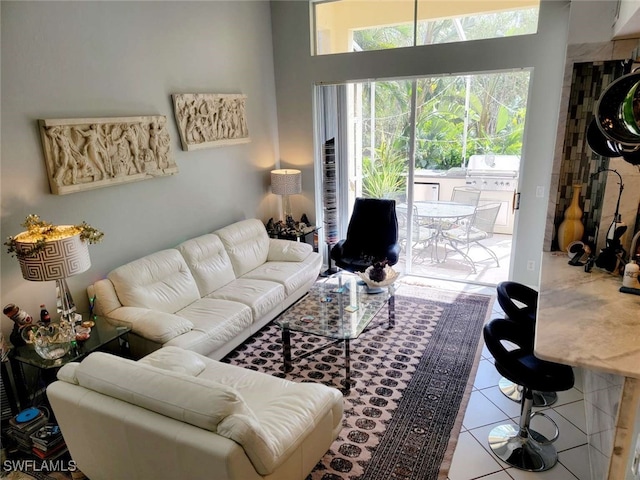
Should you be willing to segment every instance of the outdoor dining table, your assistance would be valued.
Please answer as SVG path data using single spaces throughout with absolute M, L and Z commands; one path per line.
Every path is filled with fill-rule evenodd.
M 471 217 L 475 212 L 476 206 L 468 204 L 446 201 L 432 201 L 417 201 L 413 203 L 416 208 L 420 219 L 444 219 L 453 218 L 458 220 L 464 218 Z
M 446 226 L 457 223 L 463 219 L 472 217 L 475 213 L 476 209 L 475 205 L 446 201 L 440 201 L 433 200 L 429 201 L 417 201 L 413 202 L 414 212 L 417 212 L 420 224 L 428 226 L 434 229 L 434 249 L 436 262 L 440 263 L 438 252 L 438 241 L 444 238 L 442 233 Z M 398 207 L 406 210 L 409 206 L 405 203 L 400 203 Z

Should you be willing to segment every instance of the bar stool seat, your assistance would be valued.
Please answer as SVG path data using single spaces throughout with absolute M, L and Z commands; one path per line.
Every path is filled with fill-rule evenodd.
M 572 388 L 574 384 L 574 375 L 571 366 L 541 360 L 533 354 L 532 333 L 517 323 L 507 319 L 494 319 L 484 326 L 483 333 L 486 345 L 494 358 L 496 368 L 500 374 L 523 387 L 523 394 L 521 402 L 521 414 L 518 425 L 508 424 L 496 427 L 489 433 L 489 444 L 493 453 L 505 462 L 519 469 L 531 471 L 546 471 L 553 467 L 558 461 L 557 451 L 552 444 L 558 437 L 559 433 L 555 422 L 541 412 L 531 413 L 533 405 L 533 391 L 563 391 Z M 535 415 L 542 415 L 555 426 L 556 434 L 550 439 L 530 428 L 530 420 Z M 504 340 L 516 345 L 515 349 L 509 350 L 502 344 Z
M 522 328 L 529 328 L 532 333 L 531 339 L 532 347 L 537 313 L 538 292 L 528 286 L 512 281 L 505 281 L 497 284 L 497 300 L 508 319 L 522 323 Z M 522 398 L 522 387 L 502 376 L 498 384 L 500 391 L 511 400 L 520 403 Z M 534 407 L 549 406 L 553 404 L 557 401 L 557 396 L 556 392 L 546 392 L 533 390 Z

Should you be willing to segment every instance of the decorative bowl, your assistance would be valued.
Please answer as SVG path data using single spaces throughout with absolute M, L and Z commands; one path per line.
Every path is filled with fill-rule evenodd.
M 385 287 L 392 284 L 398 277 L 399 273 L 394 270 L 389 266 L 385 266 L 384 270 L 386 274 L 384 281 L 378 282 L 371 280 L 370 275 L 373 266 L 369 266 L 364 272 L 356 272 L 360 279 L 362 280 L 370 287 L 376 288 L 377 287 Z
M 73 330 L 69 324 L 56 324 L 52 323 L 48 325 L 39 327 L 34 336 L 34 346 L 37 353 L 40 357 L 46 360 L 54 360 L 62 357 L 67 354 L 70 349 L 73 336 Z

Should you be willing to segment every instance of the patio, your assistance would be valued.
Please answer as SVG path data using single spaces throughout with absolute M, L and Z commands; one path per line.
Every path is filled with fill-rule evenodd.
M 444 254 L 444 245 L 438 244 L 439 263 L 432 259 L 433 246 L 413 252 L 414 258 L 412 265 L 411 275 L 463 282 L 490 285 L 495 285 L 500 282 L 508 279 L 511 255 L 512 235 L 495 234 L 491 237 L 481 242 L 490 249 L 498 256 L 500 267 L 496 266 L 496 262 L 490 258 L 487 252 L 476 246 L 470 248 L 469 255 L 474 261 L 477 273 L 474 274 L 471 267 L 460 254 L 448 248 L 446 260 L 442 261 Z M 406 260 L 403 250 L 399 262 L 393 268 L 402 273 L 406 273 Z

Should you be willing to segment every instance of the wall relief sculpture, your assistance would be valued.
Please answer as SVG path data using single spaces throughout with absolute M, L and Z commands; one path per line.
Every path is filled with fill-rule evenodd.
M 166 128 L 167 116 L 141 116 L 137 117 L 74 119 L 39 119 L 40 130 L 51 191 L 60 195 L 174 174 L 178 172 L 178 168 L 171 156 L 169 134 Z
M 236 94 L 173 94 L 174 111 L 183 150 L 188 151 L 219 146 L 246 143 L 250 141 L 245 112 L 246 95 Z

